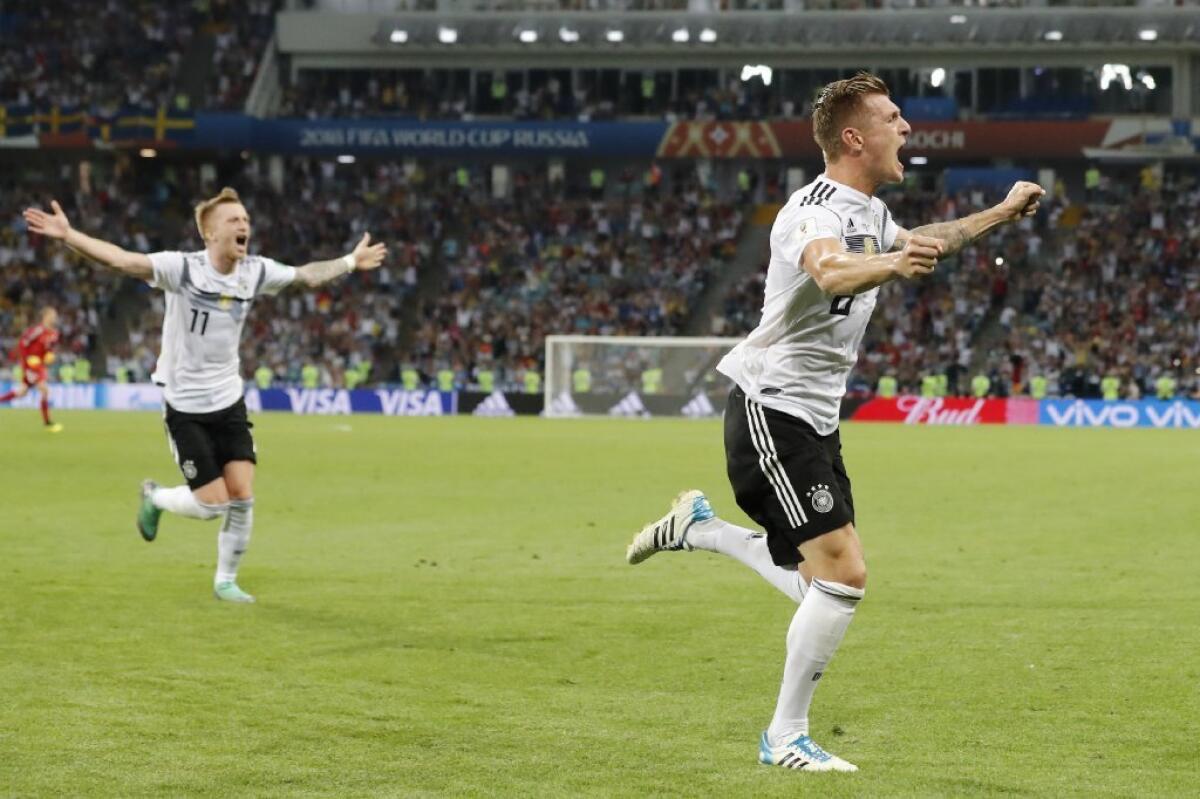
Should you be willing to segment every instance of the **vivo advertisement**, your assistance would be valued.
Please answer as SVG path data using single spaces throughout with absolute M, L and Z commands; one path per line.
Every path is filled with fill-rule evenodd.
M 1171 400 L 1112 401 L 1057 399 L 1040 402 L 1039 424 L 1069 427 L 1119 427 L 1180 428 L 1195 429 L 1200 428 L 1200 401 L 1190 400 Z

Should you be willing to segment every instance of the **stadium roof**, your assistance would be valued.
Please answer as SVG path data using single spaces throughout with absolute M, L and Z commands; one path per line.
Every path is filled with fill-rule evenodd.
M 382 13 L 284 12 L 279 15 L 279 48 L 292 56 L 295 68 L 346 68 L 420 66 L 484 66 L 497 63 L 513 66 L 556 67 L 739 66 L 749 58 L 779 67 L 834 67 L 863 65 L 926 66 L 934 62 L 944 66 L 1093 65 L 1119 59 L 1140 64 L 1168 64 L 1200 54 L 1200 15 L 1195 8 L 1053 8 L 957 8 L 894 10 L 866 13 L 820 11 L 695 13 L 681 12 L 500 11 L 485 13 Z

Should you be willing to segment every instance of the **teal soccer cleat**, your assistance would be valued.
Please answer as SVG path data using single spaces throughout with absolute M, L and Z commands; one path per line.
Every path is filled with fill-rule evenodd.
M 225 581 L 214 584 L 214 595 L 218 600 L 240 603 L 255 603 L 255 597 L 245 592 L 233 581 Z

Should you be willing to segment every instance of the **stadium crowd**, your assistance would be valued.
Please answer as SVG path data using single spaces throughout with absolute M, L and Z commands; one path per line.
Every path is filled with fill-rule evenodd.
M 290 292 L 259 302 L 248 324 L 243 353 L 245 374 L 270 382 L 336 386 L 416 380 L 431 386 L 448 373 L 453 387 L 489 385 L 523 391 L 542 366 L 544 336 L 553 332 L 665 336 L 682 331 L 710 280 L 731 258 L 742 231 L 744 204 L 697 182 L 688 168 L 653 186 L 624 174 L 598 190 L 579 174 L 569 183 L 514 170 L 510 190 L 497 200 L 485 169 L 388 162 L 341 164 L 325 160 L 289 159 L 277 175 L 260 159 L 246 160 L 224 181 L 194 165 L 135 170 L 121 167 L 119 160 L 96 175 L 89 166 L 25 168 L 3 179 L 0 217 L 0 343 L 7 352 L 40 305 L 55 304 L 62 315 L 64 362 L 90 355 L 100 376 L 147 379 L 158 353 L 162 303 L 159 293 L 84 265 L 71 253 L 25 235 L 19 209 L 55 195 L 78 226 L 136 251 L 198 248 L 190 204 L 228 181 L 240 190 L 254 222 L 253 249 L 294 265 L 348 251 L 364 230 L 390 243 L 392 256 L 383 270 L 346 279 L 317 292 Z M 1086 204 L 1054 199 L 1038 217 L 993 235 L 942 266 L 933 279 L 884 286 L 851 388 L 869 393 L 888 375 L 902 392 L 925 392 L 930 376 L 945 376 L 938 392 L 969 395 L 983 373 L 992 395 L 1027 394 L 1035 377 L 1044 378 L 1049 395 L 1101 396 L 1129 397 L 1155 395 L 1168 375 L 1179 393 L 1195 394 L 1200 356 L 1200 284 L 1193 267 L 1200 255 L 1200 180 L 1180 171 L 1105 180 L 1106 192 Z M 972 213 L 997 199 L 975 190 L 955 195 L 908 190 L 885 195 L 896 219 L 910 227 Z M 763 298 L 760 271 L 730 289 L 709 329 L 716 335 L 741 335 L 756 325 Z
M 0 104 L 77 107 L 105 117 L 116 113 L 124 106 L 173 106 L 185 108 L 202 99 L 206 108 L 229 110 L 242 108 L 266 43 L 272 32 L 279 0 L 204 0 L 188 3 L 108 0 L 83 14 L 79 4 L 60 0 L 20 0 L 0 6 Z M 188 97 L 183 88 L 186 78 L 179 69 L 188 53 L 205 36 L 212 36 L 213 46 L 207 98 Z
M 574 119 L 581 121 L 598 121 L 632 117 L 649 117 L 668 120 L 747 120 L 798 115 L 807 109 L 785 93 L 767 88 L 760 80 L 744 81 L 735 75 L 724 85 L 717 84 L 714 71 L 711 80 L 696 79 L 672 93 L 668 73 L 650 71 L 617 87 L 593 71 L 584 71 L 578 87 L 568 86 L 569 73 L 496 73 L 471 90 L 453 72 L 410 70 L 302 70 L 296 80 L 286 87 L 279 115 L 286 117 L 326 118 L 401 117 L 424 119 L 463 120 L 491 117 L 522 120 Z
M 992 357 L 989 366 L 1010 386 L 1029 382 L 1029 375 L 1040 374 L 1048 379 L 1051 393 L 1076 396 L 1149 397 L 1171 393 L 1200 397 L 1200 255 L 1200 177 L 1188 169 L 1166 170 L 1144 169 L 1124 180 L 1110 181 L 1108 194 L 1078 208 L 1078 216 L 1060 229 L 1055 257 L 1042 270 L 1014 271 L 1011 289 L 999 319 L 1005 337 L 1001 348 Z
M 522 174 L 510 200 L 496 203 L 474 195 L 468 220 L 446 243 L 447 289 L 423 305 L 409 359 L 427 374 L 451 368 L 459 385 L 477 384 L 480 370 L 492 372 L 498 386 L 533 389 L 524 376 L 541 370 L 544 336 L 551 333 L 618 335 L 671 335 L 679 332 L 714 272 L 733 255 L 743 214 L 690 179 L 680 179 L 670 191 L 621 193 L 598 198 Z
M 540 373 L 545 333 L 566 332 L 655 335 L 678 332 L 714 270 L 733 253 L 742 214 L 693 182 L 680 181 L 674 189 L 620 179 L 606 198 L 585 182 L 567 183 L 515 172 L 510 199 L 494 200 L 484 172 L 448 167 L 426 170 L 417 162 L 346 165 L 327 160 L 290 159 L 283 175 L 272 176 L 264 161 L 252 158 L 233 180 L 252 217 L 252 249 L 293 265 L 348 251 L 365 230 L 390 244 L 391 256 L 384 268 L 331 284 L 316 292 L 291 292 L 260 300 L 250 315 L 242 348 L 244 373 L 267 382 L 336 386 L 402 381 L 404 369 L 414 369 L 425 383 L 450 369 L 455 386 L 477 385 L 480 370 L 491 372 L 497 385 L 526 388 L 526 372 Z M 24 236 L 19 209 L 57 195 L 74 224 L 132 250 L 199 249 L 200 241 L 191 221 L 190 202 L 219 188 L 199 167 L 174 165 L 149 178 L 146 171 L 120 170 L 95 181 L 104 188 L 85 191 L 44 170 L 23 174 L 22 185 L 39 187 L 6 193 L 3 258 L 24 265 L 6 273 L 10 310 L 6 334 L 39 305 L 61 296 L 86 298 L 94 316 L 102 309 L 121 320 L 105 348 L 102 375 L 135 381 L 148 379 L 159 352 L 163 296 L 141 284 L 104 273 L 63 250 Z M 418 304 L 417 287 L 423 276 L 430 280 L 431 293 Z M 59 277 L 55 284 L 39 279 L 47 262 Z M 79 352 L 101 353 L 94 339 Z
M 0 374 L 6 372 L 22 331 L 39 321 L 40 308 L 53 305 L 59 313 L 58 325 L 61 335 L 58 349 L 60 366 L 86 358 L 94 351 L 108 304 L 105 290 L 95 272 L 81 265 L 79 258 L 64 248 L 45 249 L 42 244 L 26 235 L 21 211 L 30 204 L 42 201 L 41 191 L 55 191 L 55 181 L 48 174 L 36 182 L 0 177 Z M 114 202 L 111 194 L 105 192 L 89 198 L 74 209 L 85 224 L 103 225 L 129 236 L 130 213 Z M 73 194 L 64 180 L 56 186 L 65 196 Z

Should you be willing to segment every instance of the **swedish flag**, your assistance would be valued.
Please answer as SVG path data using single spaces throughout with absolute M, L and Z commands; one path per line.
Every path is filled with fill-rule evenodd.
M 122 107 L 113 120 L 111 138 L 114 142 L 121 141 L 151 139 L 154 119 L 152 109 L 145 107 L 128 105 Z
M 164 106 L 158 108 L 127 106 L 122 108 L 112 122 L 111 133 L 111 140 L 115 142 L 133 140 L 172 141 L 186 140 L 192 135 L 195 125 L 194 115 L 189 111 L 170 109 Z
M 74 133 L 83 129 L 85 114 L 79 106 L 55 106 L 40 108 L 33 114 L 33 120 L 36 124 L 40 133 L 46 133 L 54 135 Z
M 7 105 L 0 105 L 0 138 L 10 137 L 25 136 L 32 134 L 34 130 L 35 114 L 32 105 L 24 105 L 11 104 Z
M 184 141 L 190 139 L 194 131 L 195 125 L 194 115 L 189 111 L 177 109 L 169 109 L 165 107 L 159 107 L 155 118 L 154 137 L 155 141 Z
M 58 129 L 50 132 L 66 134 L 78 133 L 84 129 L 87 117 L 86 111 L 80 106 L 74 105 L 72 106 L 64 106 L 57 109 L 59 113 L 57 124 Z

